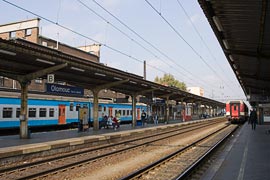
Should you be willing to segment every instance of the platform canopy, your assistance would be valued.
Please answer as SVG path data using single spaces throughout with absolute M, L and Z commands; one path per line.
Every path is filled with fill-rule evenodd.
M 215 34 L 231 67 L 232 68 L 248 99 L 252 103 L 270 103 L 270 3 L 266 0 L 198 0 Z
M 71 85 L 91 90 L 96 89 L 105 89 L 107 88 L 111 90 L 129 95 L 142 95 L 148 97 L 153 97 L 151 96 L 166 98 L 172 100 L 185 99 L 196 103 L 197 102 L 210 104 L 213 106 L 225 107 L 225 104 L 214 100 L 188 93 L 172 87 L 165 86 L 149 81 L 143 79 L 143 77 L 103 65 L 103 64 L 90 61 L 66 54 L 58 50 L 47 47 L 26 41 L 21 39 L 5 40 L 0 39 L 0 76 L 11 77 L 26 77 L 31 79 L 31 76 L 36 77 L 40 74 L 44 74 L 42 78 L 46 78 L 46 71 L 50 72 L 54 71 L 56 80 L 66 82 Z

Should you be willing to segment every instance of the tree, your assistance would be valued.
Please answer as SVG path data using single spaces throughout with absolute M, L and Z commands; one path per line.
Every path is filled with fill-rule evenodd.
M 154 82 L 167 86 L 170 86 L 180 88 L 178 89 L 182 90 L 186 91 L 186 84 L 183 82 L 181 82 L 175 79 L 173 75 L 169 74 L 164 74 L 164 76 L 160 78 L 157 75 L 156 78 L 155 77 Z

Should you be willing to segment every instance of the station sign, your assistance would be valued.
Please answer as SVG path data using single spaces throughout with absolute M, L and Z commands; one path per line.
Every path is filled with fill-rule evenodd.
M 54 74 L 48 74 L 47 77 L 47 83 L 54 83 Z
M 83 96 L 84 94 L 84 89 L 79 87 L 68 86 L 56 84 L 51 84 L 47 83 L 46 86 L 46 92 L 53 94 L 60 95 L 70 95 Z

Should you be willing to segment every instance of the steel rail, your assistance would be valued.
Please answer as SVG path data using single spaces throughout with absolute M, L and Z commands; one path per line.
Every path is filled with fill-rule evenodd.
M 20 178 L 23 179 L 32 178 L 64 169 L 70 167 L 90 161 L 94 161 L 94 160 L 115 154 L 142 146 L 158 141 L 175 136 L 185 133 L 189 132 L 205 127 L 210 126 L 218 122 L 220 122 L 220 118 L 219 120 L 209 121 L 198 124 L 192 124 L 192 126 L 184 126 L 179 128 L 181 129 L 177 129 L 177 127 L 172 130 L 160 133 L 154 135 L 150 135 L 139 138 L 135 138 L 130 140 L 124 141 L 110 145 L 100 146 L 102 147 L 93 148 L 85 150 L 79 152 L 71 153 L 59 157 L 55 157 L 30 163 L 2 169 L 0 169 L 0 174 L 12 173 L 12 171 L 21 171 L 18 169 L 23 169 L 28 168 L 32 166 L 37 166 L 51 161 L 55 161 L 74 156 L 81 155 L 87 153 L 106 149 L 104 148 L 109 148 L 129 143 L 140 140 L 144 140 L 148 138 L 150 138 L 151 139 L 143 143 L 126 148 L 117 151 L 94 157 L 95 158 L 89 158 L 82 161 L 73 163 L 68 165 L 53 169 L 52 171 L 42 172 L 41 174 L 37 175 L 29 176 Z M 165 137 L 153 140 L 150 140 L 154 137 L 160 137 L 161 135 L 165 135 L 169 133 L 173 133 L 173 134 L 165 136 Z
M 120 179 L 123 180 L 128 180 L 138 178 L 143 174 L 146 172 L 148 172 L 152 169 L 153 169 L 163 163 L 167 161 L 177 155 L 194 146 L 200 142 L 201 142 L 216 134 L 222 130 L 228 127 L 230 125 L 226 125 L 226 126 L 198 140 L 185 147 L 182 148 L 177 151 L 170 154 L 142 168 Z

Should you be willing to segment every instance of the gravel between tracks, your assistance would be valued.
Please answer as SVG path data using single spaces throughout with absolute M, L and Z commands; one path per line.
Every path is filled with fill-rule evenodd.
M 129 173 L 161 158 L 188 144 L 196 139 L 206 135 L 225 125 L 224 121 L 223 123 L 219 124 L 214 127 L 210 128 L 206 128 L 195 131 L 198 133 L 187 133 L 184 135 L 175 137 L 168 140 L 160 141 L 156 143 L 133 150 L 116 155 L 108 157 L 105 159 L 100 160 L 86 164 L 78 168 L 70 169 L 67 171 L 59 173 L 54 176 L 50 176 L 45 179 L 58 179 L 56 180 L 62 179 L 69 180 L 73 179 L 80 180 L 99 180 L 118 179 L 129 174 Z

